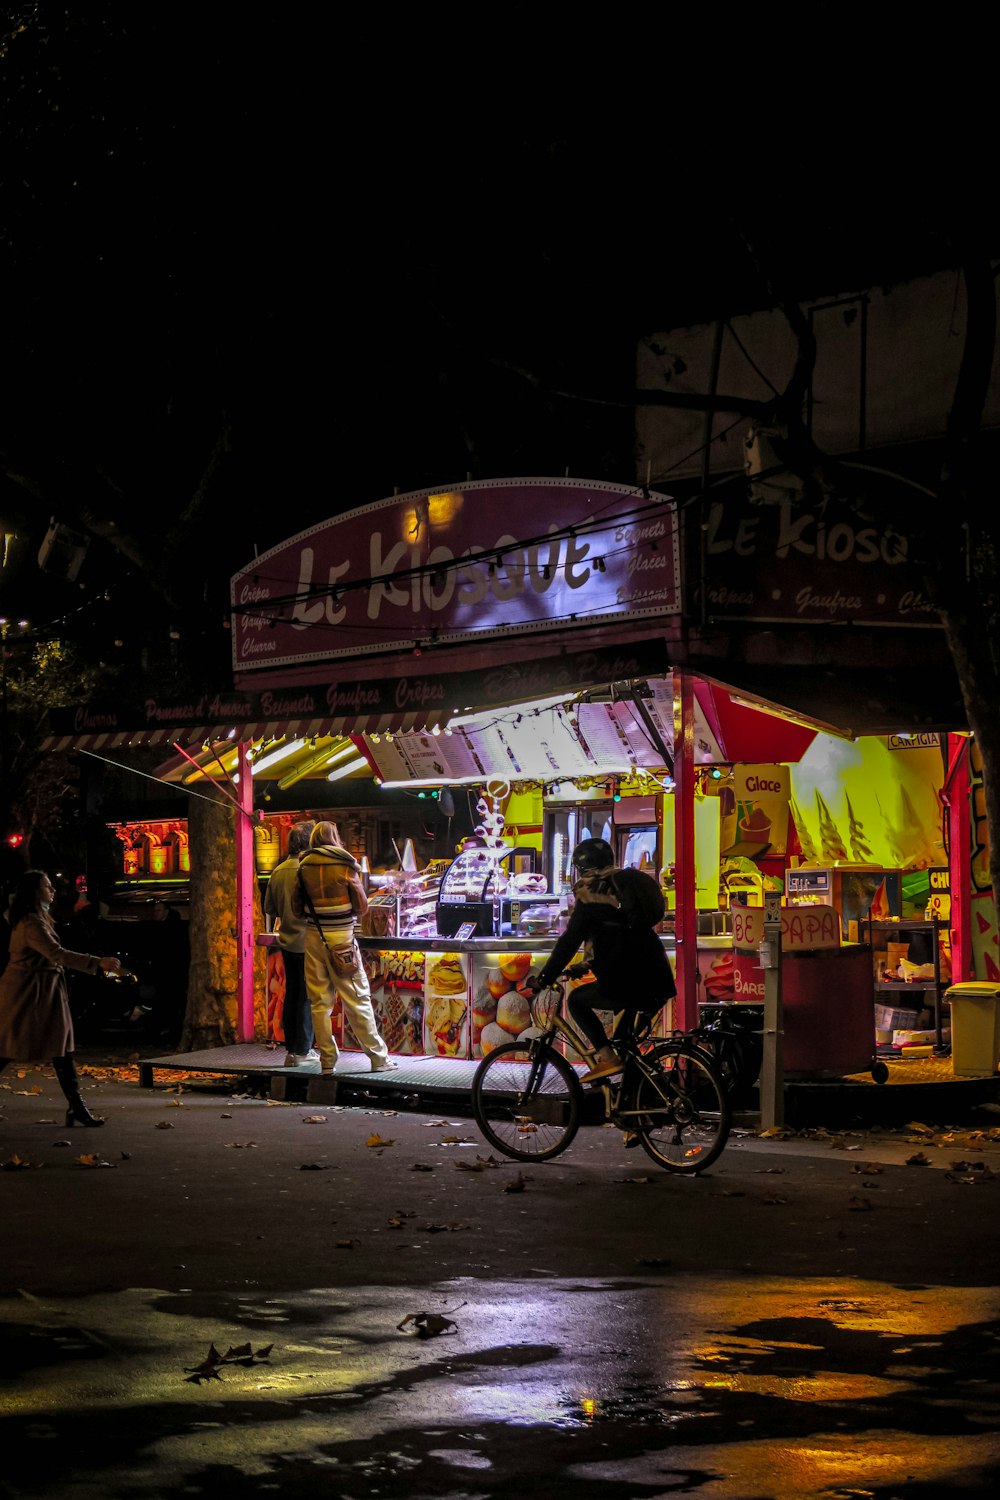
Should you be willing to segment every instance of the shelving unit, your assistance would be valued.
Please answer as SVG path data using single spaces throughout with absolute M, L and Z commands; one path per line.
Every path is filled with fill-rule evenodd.
M 873 984 L 876 1003 L 892 1005 L 897 997 L 930 994 L 934 1013 L 935 1052 L 942 1054 L 948 1051 L 943 1040 L 941 1010 L 941 984 L 939 931 L 945 924 L 934 918 L 894 920 L 866 920 L 863 925 L 867 929 L 873 962 Z M 905 981 L 879 979 L 879 962 L 886 957 L 889 942 L 895 937 L 901 942 L 922 933 L 930 936 L 935 977 L 923 980 Z

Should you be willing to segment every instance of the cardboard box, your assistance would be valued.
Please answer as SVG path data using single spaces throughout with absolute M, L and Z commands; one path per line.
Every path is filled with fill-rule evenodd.
M 883 1006 L 875 1004 L 875 1025 L 876 1029 L 892 1031 L 912 1029 L 916 1028 L 919 1012 L 915 1010 L 903 1009 Z

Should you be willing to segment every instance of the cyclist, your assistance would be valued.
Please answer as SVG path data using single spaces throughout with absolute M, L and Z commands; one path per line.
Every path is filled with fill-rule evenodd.
M 596 1051 L 596 1057 L 581 1081 L 596 1082 L 621 1072 L 622 1062 L 594 1011 L 598 1009 L 622 1011 L 629 1020 L 637 1011 L 653 1015 L 677 992 L 665 950 L 652 924 L 634 909 L 626 913 L 616 888 L 617 871 L 611 846 L 601 838 L 585 840 L 573 852 L 572 861 L 578 876 L 574 889 L 575 903 L 567 926 L 540 972 L 527 980 L 525 986 L 536 990 L 550 986 L 582 947 L 587 962 L 579 971 L 591 970 L 593 979 L 572 989 L 568 1002 L 571 1018 Z M 628 872 L 632 880 L 644 878 L 655 884 L 650 877 Z

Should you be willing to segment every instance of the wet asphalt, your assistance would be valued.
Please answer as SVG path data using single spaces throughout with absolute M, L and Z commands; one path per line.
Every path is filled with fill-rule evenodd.
M 608 1128 L 589 1128 L 552 1164 L 495 1164 L 468 1116 L 279 1104 L 203 1086 L 141 1091 L 131 1074 L 97 1069 L 86 1078 L 86 1100 L 108 1118 L 102 1130 L 64 1130 L 50 1069 L 7 1069 L 0 1097 L 0 1496 L 117 1500 L 164 1495 L 377 1497 L 559 1495 L 759 1500 L 801 1496 L 927 1497 L 998 1493 L 1000 1459 L 1000 1116 L 949 1131 L 946 1122 L 913 1121 L 907 1130 L 767 1139 L 739 1132 L 715 1166 L 696 1180 L 669 1176 Z

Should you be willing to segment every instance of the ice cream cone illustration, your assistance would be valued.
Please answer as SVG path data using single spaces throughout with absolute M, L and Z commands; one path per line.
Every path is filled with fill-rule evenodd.
M 902 836 L 906 843 L 909 852 L 902 868 L 925 869 L 934 864 L 947 862 L 942 849 L 939 857 L 929 836 L 927 825 L 920 817 L 905 788 L 900 786 L 900 813 L 899 824 Z
M 808 863 L 818 863 L 818 852 L 804 816 L 793 798 L 790 801 L 790 810 L 794 823 L 803 860 Z
M 817 802 L 822 850 L 823 862 L 847 861 L 848 857 L 844 842 L 818 788 L 815 793 Z
M 856 817 L 848 795 L 846 801 L 848 817 L 848 840 L 853 860 L 857 863 L 867 863 L 872 861 L 872 850 L 865 840 L 863 825 Z
M 883 827 L 883 836 L 889 855 L 888 864 L 895 868 L 905 868 L 907 864 L 907 856 L 901 844 L 896 825 L 887 816 L 880 802 L 876 795 L 876 800 L 879 810 Z

